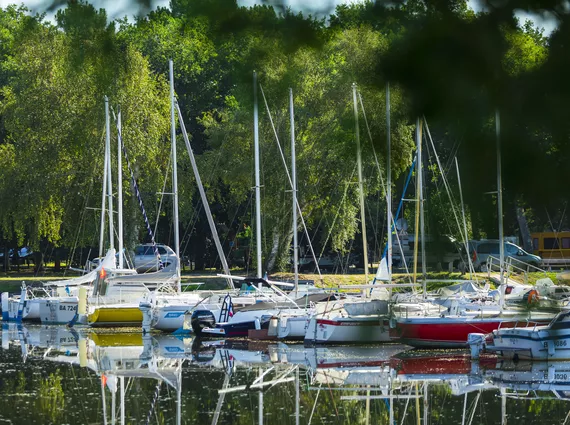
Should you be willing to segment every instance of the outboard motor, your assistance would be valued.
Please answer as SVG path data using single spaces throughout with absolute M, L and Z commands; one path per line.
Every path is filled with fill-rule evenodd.
M 191 321 L 191 325 L 194 332 L 197 336 L 205 336 L 201 331 L 205 328 L 210 328 L 215 327 L 216 321 L 214 314 L 208 310 L 195 310 L 192 315 Z

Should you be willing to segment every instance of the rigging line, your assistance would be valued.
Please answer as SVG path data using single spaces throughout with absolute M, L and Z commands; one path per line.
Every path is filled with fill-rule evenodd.
M 444 213 L 442 215 L 445 220 L 446 225 L 450 234 L 452 235 L 454 233 L 453 230 L 448 213 L 447 214 L 447 209 L 444 209 Z M 443 204 L 443 200 L 441 194 L 440 185 L 436 179 L 434 183 L 436 187 L 436 191 L 435 195 L 441 204 Z M 465 262 L 464 256 L 459 248 L 457 251 L 461 259 L 461 260 Z M 431 159 L 431 155 L 429 155 L 429 149 L 428 151 L 428 160 L 430 164 L 434 164 Z M 451 203 L 451 209 L 457 208 Z M 460 229 L 460 233 L 464 236 L 464 234 Z M 465 255 L 468 256 L 468 252 L 466 252 Z M 467 263 L 469 260 L 467 258 Z
M 313 416 L 316 408 L 316 406 L 321 389 L 322 385 L 322 381 L 319 386 L 319 388 L 317 392 L 311 413 L 309 418 L 308 425 L 310 425 L 312 421 Z
M 404 405 L 404 410 L 401 422 L 401 425 L 403 425 L 405 420 L 409 403 L 410 399 L 410 397 L 409 396 L 406 400 L 405 407 Z M 410 388 L 409 394 L 411 395 L 411 390 Z
M 479 400 L 481 395 L 481 391 L 480 390 L 477 394 L 475 401 L 473 402 L 473 406 L 471 414 L 468 425 L 471 425 L 472 422 L 475 414 L 477 404 Z
M 557 233 L 560 233 L 562 226 L 565 214 L 566 213 L 567 203 L 565 203 L 564 209 L 561 217 L 560 220 Z
M 172 155 L 168 155 L 168 163 L 166 168 L 166 172 L 160 198 L 159 204 L 156 213 L 156 219 L 155 224 L 154 231 L 155 237 L 157 234 L 157 230 L 160 216 L 160 212 L 162 208 L 162 204 L 163 202 L 166 189 L 166 183 L 167 185 L 172 159 Z M 176 166 L 176 164 L 173 165 Z
M 70 253 L 69 260 L 73 261 L 72 260 L 78 245 L 79 235 L 83 226 L 82 225 L 83 221 L 85 220 L 87 204 L 88 204 L 89 196 L 93 188 L 94 182 L 91 178 L 91 183 L 88 190 L 80 220 L 80 225 L 79 225 L 72 252 Z M 94 160 L 93 169 L 90 175 L 94 176 L 96 168 L 100 165 Z M 104 129 L 102 130 L 100 143 L 102 144 L 105 136 Z M 101 156 L 97 154 L 96 159 Z
M 444 209 L 444 211 L 442 215 L 448 228 L 448 231 L 452 234 L 454 233 L 452 227 L 450 223 L 449 217 L 447 213 L 447 209 Z M 436 179 L 434 183 L 436 187 L 436 191 L 435 195 L 442 205 L 443 201 L 441 194 L 440 185 Z M 430 153 L 428 149 L 428 161 L 430 165 L 434 165 Z M 454 209 L 455 207 L 452 203 L 450 208 Z
M 376 249 L 380 244 L 379 242 L 377 226 L 375 226 L 375 223 L 371 221 L 370 223 L 372 228 L 375 245 L 374 243 L 374 253 L 376 253 Z M 373 216 L 368 203 L 366 205 L 366 209 L 369 217 Z M 383 240 L 384 233 L 383 229 L 381 235 L 381 236 Z M 379 208 L 377 208 L 377 211 L 379 211 Z M 384 225 L 384 221 L 382 224 Z
M 124 143 L 122 137 L 121 130 L 116 120 L 117 136 L 120 143 L 123 154 L 124 159 L 127 165 L 128 170 L 130 174 L 131 180 L 131 185 L 134 191 L 139 204 L 139 207 L 143 216 L 147 230 L 151 240 L 153 251 L 158 260 L 158 268 L 161 269 L 163 268 L 163 264 L 161 260 L 161 257 L 156 244 L 154 234 L 151 227 L 143 202 L 141 194 L 137 183 L 135 177 L 133 169 L 129 160 L 128 154 Z
M 457 215 L 457 212 L 454 206 L 454 200 L 451 193 L 447 179 L 442 168 L 440 160 L 434 145 L 433 141 L 426 118 L 423 115 L 423 119 L 426 127 L 426 131 L 437 162 L 439 168 L 442 174 L 442 180 L 452 206 L 452 211 L 458 228 L 463 240 L 466 247 L 468 246 L 468 241 L 465 239 L 459 219 Z M 470 265 L 470 269 L 473 267 Z
M 385 194 L 387 193 L 386 185 L 382 174 L 382 170 L 374 147 L 373 140 L 363 104 L 362 97 L 360 91 L 358 91 L 359 98 L 364 120 L 365 122 L 367 131 L 374 156 L 375 162 L 378 168 L 378 173 L 380 178 L 381 184 Z
M 84 204 L 83 209 L 80 215 L 80 224 L 78 228 L 73 248 L 68 257 L 67 264 L 71 264 L 76 252 L 80 234 L 82 229 L 84 229 L 83 223 L 84 223 L 87 212 L 87 206 L 91 192 L 92 192 L 94 184 L 94 180 L 90 178 L 90 183 L 89 188 L 87 192 Z M 99 164 L 95 161 L 93 165 L 93 169 L 90 175 L 94 175 L 96 169 Z M 104 137 L 104 133 L 102 133 L 101 142 L 103 142 Z
M 345 189 L 338 208 L 332 223 L 330 227 L 329 228 L 329 232 L 325 241 L 322 246 L 322 248 L 318 258 L 321 259 L 323 254 L 331 235 L 335 225 L 337 219 L 340 213 L 340 209 L 341 209 L 345 198 L 346 198 L 349 185 L 349 183 L 345 183 Z M 356 171 L 356 165 L 355 165 L 349 180 L 352 180 Z
M 372 136 L 371 132 L 365 111 L 361 93 L 359 90 L 358 93 L 359 99 L 365 124 L 369 138 L 376 165 L 378 169 L 378 174 L 380 181 L 381 186 L 384 191 L 384 196 L 387 196 L 387 184 L 384 180 L 381 167 L 375 150 Z M 386 198 L 386 204 L 387 208 L 391 208 L 391 206 L 387 204 L 388 200 Z M 377 243 L 377 235 L 375 231 L 375 240 Z M 388 246 L 386 244 L 386 251 Z M 391 235 L 386 236 L 390 237 Z
M 286 163 L 285 159 L 273 121 L 271 113 L 261 84 L 259 86 L 267 111 L 269 118 L 275 137 L 284 166 L 289 182 L 290 186 L 293 191 L 293 185 L 290 173 Z M 314 251 L 308 232 L 307 228 L 298 199 L 296 207 L 297 207 L 302 224 L 306 234 L 309 243 L 309 247 L 316 265 L 317 267 L 317 271 L 321 280 L 323 279 L 320 270 L 318 266 L 318 262 L 316 257 Z
M 570 409 L 568 413 L 566 416 L 564 421 L 562 425 L 566 425 L 567 424 L 570 417 Z

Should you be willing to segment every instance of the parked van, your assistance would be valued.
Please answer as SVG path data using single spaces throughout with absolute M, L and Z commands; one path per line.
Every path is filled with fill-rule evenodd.
M 158 259 L 155 255 L 153 245 L 149 243 L 150 244 L 146 244 L 135 246 L 134 257 L 134 266 L 138 272 L 154 271 L 158 270 Z M 163 266 L 166 266 L 176 260 L 176 253 L 168 246 L 161 244 L 156 244 Z
M 469 244 L 474 268 L 478 271 L 481 271 L 483 265 L 485 265 L 489 256 L 499 258 L 500 254 L 500 242 L 497 240 L 482 240 L 480 241 L 470 241 Z M 516 262 L 522 262 L 521 266 L 528 265 L 539 267 L 541 264 L 541 257 L 527 252 L 520 247 L 510 242 L 504 242 L 504 252 L 505 260 L 510 257 L 512 262 L 516 265 Z
M 455 269 L 462 269 L 462 266 L 466 259 L 464 246 L 454 238 L 448 235 L 443 235 L 436 241 L 428 235 L 425 243 L 426 255 L 425 255 L 427 266 L 439 270 L 446 270 L 451 271 Z M 393 239 L 393 248 L 392 263 L 395 268 L 403 267 L 405 259 L 408 268 L 412 267 L 414 262 L 415 246 L 414 235 L 405 234 Z M 418 264 L 421 264 L 422 259 L 421 252 L 421 247 L 418 247 Z

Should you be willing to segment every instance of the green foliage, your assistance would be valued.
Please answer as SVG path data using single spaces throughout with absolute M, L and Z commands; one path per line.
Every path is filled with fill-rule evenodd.
M 113 108 L 121 107 L 124 139 L 152 223 L 156 220 L 157 195 L 168 182 L 169 103 L 166 80 L 168 59 L 174 59 L 176 91 L 214 215 L 225 238 L 231 238 L 245 222 L 251 224 L 251 189 L 253 185 L 252 70 L 258 70 L 262 167 L 264 267 L 286 269 L 292 235 L 290 185 L 275 139 L 276 132 L 290 168 L 288 89 L 292 87 L 295 103 L 298 199 L 319 251 L 350 252 L 360 230 L 352 85 L 356 83 L 365 108 L 359 115 L 366 198 L 378 217 L 385 216 L 382 181 L 386 160 L 385 83 L 390 82 L 393 193 L 396 200 L 415 149 L 413 136 L 415 117 L 426 115 L 438 149 L 447 158 L 458 155 L 463 168 L 465 198 L 473 235 L 495 232 L 494 200 L 482 194 L 495 188 L 493 119 L 495 107 L 502 108 L 505 158 L 505 190 L 508 232 L 515 231 L 514 205 L 563 198 L 568 190 L 545 189 L 521 164 L 532 163 L 555 170 L 557 176 L 570 177 L 565 160 L 570 154 L 565 110 L 568 86 L 556 73 L 567 68 L 566 18 L 551 39 L 527 21 L 522 26 L 514 17 L 512 4 L 476 15 L 463 0 L 448 2 L 407 1 L 390 4 L 371 2 L 339 5 L 328 22 L 267 4 L 241 8 L 234 0 L 177 0 L 131 22 L 109 22 L 105 11 L 83 2 L 72 2 L 56 14 L 56 26 L 13 5 L 0 11 L 0 167 L 0 197 L 10 201 L 0 203 L 0 240 L 15 244 L 93 245 L 99 220 L 90 209 L 100 204 L 104 121 L 103 96 L 108 95 Z M 199 256 L 211 246 L 204 216 L 200 213 L 193 174 L 179 134 L 179 185 L 181 226 L 190 230 L 191 249 Z M 458 201 L 450 202 L 442 192 L 440 171 L 433 167 L 426 189 L 429 232 L 433 234 L 458 234 L 450 225 Z M 132 244 L 145 237 L 142 221 L 124 174 L 126 231 Z M 167 211 L 161 211 L 159 239 L 167 238 Z M 275 127 L 273 131 L 265 105 L 265 98 Z M 404 212 L 412 224 L 412 207 Z M 457 184 L 452 178 L 451 189 L 457 194 Z M 544 221 L 535 213 L 536 224 Z

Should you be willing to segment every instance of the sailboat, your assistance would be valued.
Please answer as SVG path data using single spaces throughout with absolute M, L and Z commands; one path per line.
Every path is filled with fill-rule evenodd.
M 150 292 L 149 286 L 154 286 L 175 281 L 178 261 L 172 261 L 170 265 L 159 271 L 139 276 L 134 269 L 123 268 L 123 262 L 122 207 L 122 165 L 121 154 L 123 147 L 121 133 L 121 122 L 119 113 L 117 122 L 118 138 L 118 160 L 119 170 L 118 174 L 119 188 L 119 267 L 116 267 L 114 256 L 111 269 L 104 267 L 97 273 L 92 292 L 87 298 L 86 307 L 77 313 L 86 316 L 88 323 L 92 326 L 125 326 L 139 325 L 142 321 L 142 313 L 138 307 L 140 300 L 147 296 Z M 105 97 L 106 127 L 106 163 L 108 167 L 108 180 L 104 189 L 104 196 L 107 186 L 109 198 L 109 239 L 112 251 L 114 251 L 113 213 L 112 200 L 112 188 L 110 150 L 110 121 L 108 99 Z M 103 246 L 103 233 L 100 239 L 100 246 Z M 102 230 L 103 228 L 104 220 L 102 215 Z M 150 238 L 154 241 L 152 233 Z
M 505 294 L 504 275 L 504 250 L 502 216 L 502 195 L 500 141 L 500 116 L 498 110 L 495 117 L 496 123 L 497 155 L 497 195 L 500 248 L 500 265 L 501 283 L 499 291 L 500 297 L 498 308 L 494 306 L 487 308 L 480 307 L 476 310 L 462 309 L 460 304 L 453 305 L 445 312 L 435 315 L 415 312 L 411 314 L 404 309 L 392 314 L 390 335 L 393 340 L 416 347 L 466 347 L 468 342 L 468 334 L 475 332 L 486 334 L 500 327 L 512 327 L 523 322 L 548 324 L 555 315 L 550 312 L 530 311 L 525 308 L 505 308 L 504 303 Z M 421 146 L 421 136 L 418 136 L 418 146 Z M 421 124 L 418 120 L 417 128 L 419 129 Z M 417 159 L 421 162 L 421 157 Z
M 391 243 L 391 175 L 389 171 L 386 196 L 389 234 L 387 255 L 381 262 L 372 286 L 368 284 L 368 263 L 366 237 L 364 197 L 363 189 L 357 94 L 357 85 L 353 84 L 352 91 L 355 125 L 355 136 L 357 148 L 357 164 L 358 170 L 361 223 L 362 229 L 366 284 L 353 286 L 351 288 L 364 290 L 367 296 L 359 299 L 341 300 L 328 304 L 318 306 L 316 314 L 312 316 L 307 326 L 304 341 L 309 344 L 336 343 L 363 343 L 390 342 L 388 318 L 390 292 L 386 289 L 391 287 L 390 283 L 382 285 L 373 285 L 378 281 L 391 281 L 391 258 L 392 254 Z M 387 138 L 388 150 L 388 160 L 387 169 L 390 170 L 390 91 L 387 83 L 386 91 Z

